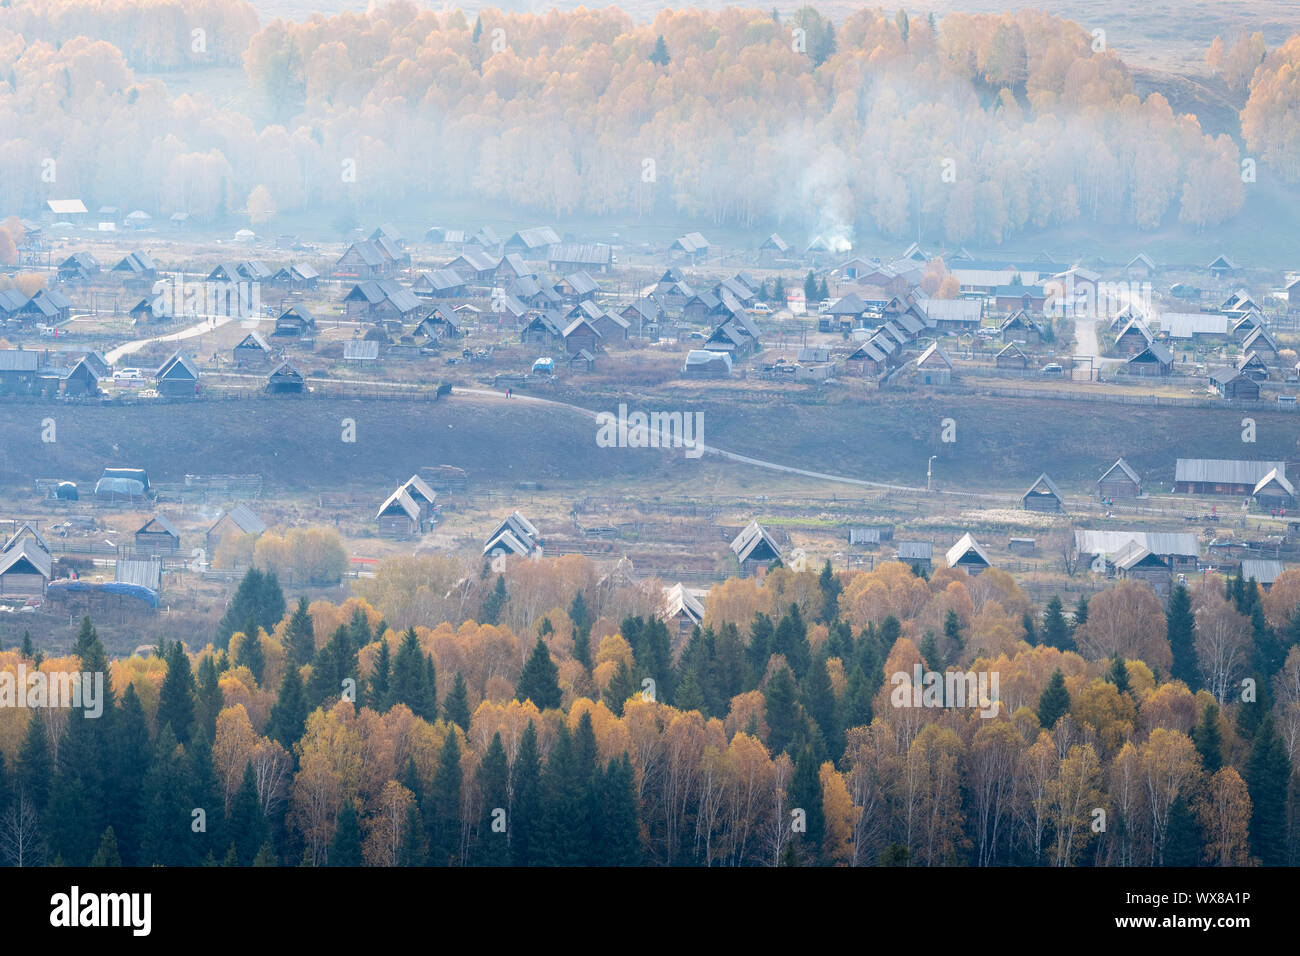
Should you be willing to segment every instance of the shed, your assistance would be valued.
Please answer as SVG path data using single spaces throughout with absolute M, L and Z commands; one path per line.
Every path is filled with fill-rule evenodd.
M 1141 480 L 1133 470 L 1121 456 L 1098 480 L 1098 493 L 1101 498 L 1126 498 L 1139 497 L 1141 493 Z
M 181 535 L 172 522 L 163 515 L 159 514 L 153 517 L 134 533 L 135 552 L 146 554 L 174 554 L 180 551 Z
M 779 547 L 764 528 L 756 521 L 752 521 L 732 542 L 731 549 L 738 561 L 741 575 L 753 574 L 756 570 L 766 567 L 781 557 Z
M 1046 473 L 1042 473 L 1022 496 L 1022 507 L 1026 510 L 1044 512 L 1059 512 L 1064 510 L 1064 498 L 1059 489 Z

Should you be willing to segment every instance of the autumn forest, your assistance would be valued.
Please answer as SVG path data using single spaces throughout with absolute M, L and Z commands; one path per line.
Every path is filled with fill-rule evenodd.
M 341 604 L 287 600 L 273 572 L 248 571 L 207 647 L 169 642 L 152 655 L 108 661 L 92 621 L 83 621 L 72 657 L 43 659 L 28 646 L 0 653 L 0 670 L 110 672 L 111 697 L 100 719 L 61 709 L 0 708 L 0 847 L 8 864 L 405 866 L 494 865 L 1214 866 L 1294 864 L 1300 845 L 1296 756 L 1300 728 L 1300 571 L 1286 571 L 1266 594 L 1250 580 L 1175 589 L 1167 609 L 1142 582 L 1121 582 L 1072 607 L 1033 605 L 1006 572 L 938 570 L 926 580 L 899 562 L 852 574 L 772 568 L 762 581 L 735 577 L 713 588 L 704 625 L 685 634 L 652 612 L 651 588 L 601 575 L 581 556 L 526 562 L 444 586 L 451 558 L 392 557 L 360 595 Z M 910 705 L 915 669 L 997 674 L 995 699 L 935 709 Z
M 651 23 L 636 22 L 616 7 L 530 15 L 486 10 L 472 21 L 459 11 L 433 12 L 399 0 L 360 14 L 262 23 L 243 0 L 19 0 L 0 9 L 0 58 L 11 65 L 0 81 L 0 206 L 34 212 L 48 199 L 72 195 L 160 216 L 183 210 L 204 224 L 244 215 L 251 192 L 262 187 L 276 213 L 328 210 L 339 225 L 456 198 L 504 204 L 553 217 L 655 216 L 748 227 L 761 222 L 788 223 L 837 240 L 858 230 L 892 237 L 930 234 L 952 242 L 995 244 L 1024 231 L 1075 223 L 1149 231 L 1174 222 L 1196 231 L 1232 218 L 1243 204 L 1242 147 L 1231 136 L 1206 134 L 1193 115 L 1178 115 L 1158 91 L 1139 96 L 1126 63 L 1082 26 L 1030 10 L 1002 15 L 911 16 L 864 9 L 835 24 L 809 6 L 786 18 L 758 10 L 662 11 Z M 1256 35 L 1211 48 L 1206 59 L 1242 97 L 1244 147 L 1286 182 L 1296 183 L 1297 38 L 1270 52 Z M 233 97 L 167 89 L 177 73 L 242 68 L 248 95 Z

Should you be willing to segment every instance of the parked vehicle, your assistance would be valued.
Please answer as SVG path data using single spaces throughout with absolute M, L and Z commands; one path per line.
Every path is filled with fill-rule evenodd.
M 1063 374 L 1063 366 L 1057 363 L 1050 363 L 1042 367 L 1041 374 L 1046 375 L 1059 375 Z

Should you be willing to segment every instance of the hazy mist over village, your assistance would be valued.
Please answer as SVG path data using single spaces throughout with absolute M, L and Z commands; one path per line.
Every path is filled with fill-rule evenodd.
M 355 867 L 371 867 L 374 898 L 415 903 L 466 886 L 444 872 L 416 884 L 404 868 L 755 868 L 928 868 L 921 883 L 823 872 L 822 888 L 914 913 L 917 887 L 973 903 L 1069 901 L 1082 934 L 1165 928 L 1234 934 L 1270 923 L 1282 869 L 1300 861 L 1300 6 L 1280 0 L 1045 1 L 943 0 L 889 10 L 840 0 L 763 6 L 299 0 L 6 0 L 0 4 L 0 865 L 42 929 L 101 928 L 131 938 L 192 935 L 186 901 L 228 893 L 239 866 L 250 897 L 311 902 L 308 933 L 332 941 L 321 903 L 356 899 Z M 575 888 L 529 884 L 529 901 Z

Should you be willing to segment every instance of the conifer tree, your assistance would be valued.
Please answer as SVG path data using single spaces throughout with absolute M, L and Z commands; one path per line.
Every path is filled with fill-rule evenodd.
M 1201 711 L 1199 719 L 1191 734 L 1201 761 L 1203 770 L 1207 778 L 1216 773 L 1223 765 L 1222 748 L 1222 740 L 1219 724 L 1219 709 L 1217 703 L 1210 701 Z
M 1062 602 L 1058 596 L 1054 595 L 1049 599 L 1045 609 L 1043 623 L 1043 641 L 1044 645 L 1064 651 L 1075 650 L 1075 643 L 1069 625 L 1064 617 Z
M 1196 867 L 1200 861 L 1203 841 L 1200 827 L 1183 794 L 1179 793 L 1171 803 L 1169 807 L 1161 864 L 1168 867 Z
M 179 866 L 195 865 L 203 858 L 194 852 L 195 844 L 189 838 L 197 818 L 192 814 L 191 785 L 184 748 L 178 743 L 170 722 L 165 722 L 159 731 L 152 762 L 145 785 L 146 805 L 145 824 L 142 837 L 141 865 Z M 207 814 L 209 823 L 214 815 L 212 807 Z
M 1180 582 L 1172 590 L 1166 615 L 1166 632 L 1172 653 L 1171 678 L 1182 681 L 1195 692 L 1200 686 L 1200 678 L 1195 650 L 1194 615 L 1192 609 L 1190 595 L 1186 586 Z
M 474 861 L 478 866 L 504 866 L 510 863 L 509 827 L 510 821 L 509 766 L 499 732 L 495 734 L 480 763 L 477 773 L 482 802 Z
M 469 730 L 470 715 L 467 686 L 461 673 L 457 672 L 454 677 L 453 686 L 444 703 L 444 714 L 447 720 L 465 730 Z
M 49 803 L 54 773 L 53 761 L 44 720 L 39 710 L 34 709 L 28 723 L 26 736 L 19 753 L 16 776 L 17 793 L 29 801 L 39 815 L 44 813 Z
M 410 626 L 404 634 L 393 660 L 392 672 L 389 679 L 390 703 L 407 705 L 415 715 L 430 720 L 436 719 L 430 692 L 426 661 L 414 629 Z
M 454 729 L 450 728 L 440 753 L 438 765 L 428 797 L 425 815 L 429 849 L 428 865 L 441 867 L 460 863 L 460 806 L 462 783 L 459 743 Z
M 235 661 L 236 666 L 247 666 L 260 687 L 265 664 L 265 660 L 262 647 L 260 629 L 250 617 L 245 634 L 245 639 L 241 645 Z
M 386 712 L 391 706 L 391 689 L 390 685 L 392 664 L 391 654 L 387 640 L 381 639 L 369 680 L 370 698 L 373 704 L 381 713 Z
M 269 827 L 258 796 L 255 777 L 250 763 L 246 767 L 241 785 L 231 802 L 227 823 L 227 834 L 235 848 L 240 865 L 250 866 L 258 851 L 269 837 Z
M 1058 667 L 1053 673 L 1039 700 L 1038 709 L 1039 722 L 1042 727 L 1049 730 L 1054 727 L 1058 719 L 1069 711 L 1071 701 L 1064 680 L 1064 675 Z
M 204 654 L 199 663 L 196 691 L 195 725 L 203 730 L 210 740 L 215 738 L 216 721 L 224 704 L 224 697 L 220 685 L 216 659 L 210 654 Z
M 346 800 L 338 816 L 335 831 L 328 853 L 328 864 L 332 867 L 360 867 L 363 862 L 360 828 L 357 814 L 352 800 Z
M 302 737 L 308 712 L 306 697 L 300 674 L 296 666 L 289 662 L 280 686 L 276 703 L 272 706 L 267 732 L 268 736 L 277 741 L 289 752 L 293 753 L 294 744 Z
M 641 862 L 642 854 L 640 841 L 639 812 L 636 790 L 635 773 L 626 751 L 618 761 L 610 760 L 598 781 L 600 796 L 600 838 L 597 843 L 598 865 L 620 867 L 638 866 Z
M 1283 740 L 1276 734 L 1272 717 L 1267 715 L 1259 724 L 1246 769 L 1245 777 L 1251 801 L 1250 840 L 1252 854 L 1265 866 L 1284 865 L 1287 853 L 1286 828 L 1287 789 L 1292 767 Z
M 800 751 L 791 779 L 789 799 L 792 808 L 803 810 L 805 831 L 793 835 L 792 842 L 797 842 L 803 857 L 810 863 L 820 863 L 825 827 L 825 822 L 819 763 L 812 749 L 807 746 Z
M 531 700 L 541 710 L 560 707 L 563 698 L 558 683 L 558 669 L 554 663 L 544 642 L 539 637 L 525 664 L 518 682 L 515 698 L 521 702 Z
M 117 840 L 112 826 L 109 826 L 103 833 L 97 850 L 90 862 L 90 867 L 121 867 L 123 863 L 119 853 Z
M 300 667 L 311 663 L 316 652 L 313 622 L 309 613 L 309 606 L 306 597 L 300 597 L 294 611 L 289 620 L 285 633 L 285 645 L 290 659 Z
M 511 861 L 514 866 L 528 866 L 535 863 L 540 849 L 537 839 L 541 805 L 541 766 L 535 724 L 530 720 L 522 735 L 517 755 L 511 767 L 511 785 L 512 801 L 508 823 L 508 832 L 510 837 Z
M 774 755 L 796 747 L 804 742 L 805 732 L 802 713 L 797 702 L 797 693 L 794 678 L 788 667 L 780 667 L 773 674 L 764 693 L 766 705 L 766 719 L 769 730 L 769 749 Z
M 611 678 L 602 695 L 603 701 L 615 715 L 621 717 L 626 701 L 636 693 L 637 687 L 632 673 L 625 659 L 620 659 L 615 673 Z
M 503 574 L 498 574 L 496 582 L 492 591 L 484 601 L 481 613 L 481 623 L 494 625 L 498 623 L 501 614 L 508 600 L 508 594 Z
M 669 63 L 671 58 L 666 48 L 665 39 L 661 33 L 657 38 L 653 49 L 648 59 L 652 63 L 661 67 L 666 67 Z
M 181 642 L 176 640 L 168 648 L 166 673 L 160 689 L 156 721 L 157 727 L 169 726 L 178 743 L 185 744 L 190 738 L 195 716 L 195 684 L 188 656 Z

